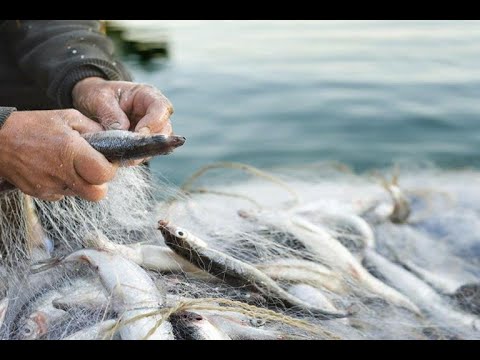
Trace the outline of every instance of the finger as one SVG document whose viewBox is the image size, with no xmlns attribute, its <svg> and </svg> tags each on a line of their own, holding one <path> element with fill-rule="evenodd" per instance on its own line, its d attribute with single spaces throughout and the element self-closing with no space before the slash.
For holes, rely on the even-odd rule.
<svg viewBox="0 0 480 360">
<path fill-rule="evenodd" d="M 61 193 L 65 196 L 77 196 L 77 193 L 69 188 L 68 185 L 64 185 Z M 84 182 L 88 185 L 90 185 L 86 183 L 87 182 Z"/>
<path fill-rule="evenodd" d="M 160 99 L 162 100 L 157 100 L 150 104 L 144 117 L 140 119 L 135 127 L 135 131 L 139 132 L 141 129 L 146 128 L 148 129 L 150 133 L 161 133 L 170 122 L 170 117 L 173 113 L 173 107 L 169 101 L 165 98 Z"/>
<path fill-rule="evenodd" d="M 92 148 L 85 139 L 78 136 L 72 145 L 71 148 L 75 149 L 72 155 L 74 168 L 77 174 L 88 183 L 94 185 L 102 185 L 112 180 L 115 176 L 118 165 L 109 162 L 103 155 Z M 71 186 L 70 189 L 75 190 Z"/>
<path fill-rule="evenodd" d="M 117 100 L 112 95 L 112 97 L 103 101 L 97 106 L 96 110 L 96 114 L 98 122 L 107 130 L 128 130 L 130 126 L 130 122 L 127 116 L 124 112 L 120 107 Z"/>
<path fill-rule="evenodd" d="M 62 111 L 63 120 L 67 123 L 68 126 L 77 131 L 81 134 L 92 132 L 96 132 L 105 130 L 101 125 L 85 116 L 78 111 L 73 109 Z"/>
</svg>

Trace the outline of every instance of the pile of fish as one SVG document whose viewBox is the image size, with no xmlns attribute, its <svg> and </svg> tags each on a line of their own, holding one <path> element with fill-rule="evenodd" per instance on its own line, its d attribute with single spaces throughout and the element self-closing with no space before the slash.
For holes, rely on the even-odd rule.
<svg viewBox="0 0 480 360">
<path fill-rule="evenodd" d="M 5 339 L 136 339 L 201 340 L 262 339 L 480 339 L 480 242 L 477 235 L 480 224 L 480 198 L 475 186 L 480 176 L 477 172 L 435 174 L 430 171 L 403 174 L 401 187 L 396 176 L 390 181 L 382 180 L 383 187 L 369 178 L 352 174 L 339 174 L 305 180 L 271 175 L 243 164 L 235 164 L 234 168 L 248 171 L 262 179 L 206 188 L 191 185 L 205 170 L 192 177 L 180 190 L 181 195 L 159 202 L 149 215 L 154 219 L 147 238 L 118 241 L 97 230 L 87 234 L 82 248 L 71 251 L 34 249 L 27 265 L 19 268 L 15 287 L 7 280 L 0 303 L 0 336 Z"/>
</svg>

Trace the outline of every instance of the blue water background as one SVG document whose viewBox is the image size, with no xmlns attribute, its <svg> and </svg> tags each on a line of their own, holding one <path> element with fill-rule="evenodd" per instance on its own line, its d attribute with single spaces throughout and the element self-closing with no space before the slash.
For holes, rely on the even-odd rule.
<svg viewBox="0 0 480 360">
<path fill-rule="evenodd" d="M 165 93 L 175 106 L 173 121 L 175 133 L 187 136 L 187 144 L 168 157 L 158 157 L 151 163 L 154 171 L 177 183 L 200 166 L 217 161 L 240 161 L 267 169 L 277 166 L 310 164 L 327 160 L 344 162 L 359 171 L 388 166 L 397 161 L 416 163 L 428 160 L 443 168 L 480 167 L 480 22 L 475 21 L 149 21 L 120 22 L 130 31 L 125 36 L 154 40 L 164 39 L 168 43 L 169 56 L 144 65 L 133 55 L 122 56 L 137 80 L 155 85 Z"/>
</svg>

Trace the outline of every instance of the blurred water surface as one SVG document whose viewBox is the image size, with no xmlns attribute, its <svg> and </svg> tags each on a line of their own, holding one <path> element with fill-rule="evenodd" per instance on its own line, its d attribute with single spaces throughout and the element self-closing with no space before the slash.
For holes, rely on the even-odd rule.
<svg viewBox="0 0 480 360">
<path fill-rule="evenodd" d="M 265 168 L 280 166 L 310 164 L 327 160 L 342 161 L 358 171 L 387 166 L 397 161 L 417 163 L 428 160 L 443 168 L 471 166 L 480 167 L 480 21 L 156 21 L 115 21 L 111 23 L 124 29 L 123 38 L 143 42 L 164 42 L 167 55 L 151 60 L 135 56 L 135 51 L 123 51 L 122 57 L 138 81 L 151 83 L 163 91 L 176 107 L 172 120 L 176 134 L 187 136 L 187 143 L 170 156 L 156 158 L 152 163 L 153 169 L 177 184 L 200 166 L 215 161 L 239 161 Z"/>
</svg>

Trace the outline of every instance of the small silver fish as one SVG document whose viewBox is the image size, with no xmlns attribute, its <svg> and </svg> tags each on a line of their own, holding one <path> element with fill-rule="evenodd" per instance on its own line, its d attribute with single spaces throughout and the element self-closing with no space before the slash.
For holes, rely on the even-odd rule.
<svg viewBox="0 0 480 360">
<path fill-rule="evenodd" d="M 156 245 L 140 244 L 128 244 L 130 245 L 117 244 L 111 241 L 103 234 L 99 232 L 91 232 L 85 238 L 86 244 L 90 247 L 102 250 L 106 250 L 124 257 L 134 262 L 144 268 L 151 270 L 163 272 L 186 272 L 195 273 L 204 272 L 173 252 L 170 248 Z"/>
<path fill-rule="evenodd" d="M 99 311 L 106 312 L 112 307 L 111 300 L 102 285 L 99 281 L 88 281 L 82 278 L 76 281 L 72 284 L 60 290 L 62 296 L 54 299 L 51 304 L 56 308 L 66 311 L 73 309 L 75 310 L 82 309 L 80 310 Z"/>
<path fill-rule="evenodd" d="M 474 316 L 454 310 L 432 287 L 402 267 L 392 262 L 373 250 L 368 249 L 365 255 L 365 259 L 369 265 L 373 265 L 376 271 L 386 278 L 388 282 L 408 296 L 424 311 L 443 324 L 445 321 L 452 327 L 464 327 L 470 330 L 480 331 L 480 320 Z"/>
<path fill-rule="evenodd" d="M 332 311 L 339 311 L 339 309 L 318 289 L 307 284 L 297 284 L 289 287 L 288 291 L 289 293 L 307 303 L 311 304 L 316 307 L 323 308 Z M 349 324 L 349 319 L 345 318 L 336 320 L 347 325 Z"/>
<path fill-rule="evenodd" d="M 109 161 L 118 161 L 138 159 L 159 155 L 166 155 L 172 152 L 174 149 L 183 145 L 186 139 L 182 136 L 170 135 L 171 136 L 157 134 L 151 135 L 145 135 L 129 131 L 119 130 L 111 130 L 84 134 L 82 135 L 93 148 L 104 155 Z"/>
<path fill-rule="evenodd" d="M 221 330 L 214 326 L 206 317 L 194 312 L 188 311 L 181 311 L 171 316 L 170 320 L 175 331 L 176 335 L 176 339 L 191 340 L 231 340 L 231 338 Z"/>
<path fill-rule="evenodd" d="M 455 300 L 456 304 L 463 310 L 471 313 L 476 315 L 480 315 L 480 283 L 468 283 L 470 284 L 465 284 L 458 288 L 450 297 Z"/>
<path fill-rule="evenodd" d="M 408 298 L 393 288 L 387 285 L 369 273 L 351 252 L 328 232 L 324 227 L 319 224 L 314 224 L 303 217 L 290 212 L 276 211 L 271 213 L 263 212 L 255 215 L 242 211 L 239 215 L 246 219 L 292 234 L 301 243 L 321 262 L 340 274 L 349 282 L 359 285 L 360 288 L 365 289 L 379 296 L 395 305 L 408 309 L 416 314 L 420 314 L 419 308 Z"/>
<path fill-rule="evenodd" d="M 409 201 L 404 193 L 401 189 L 398 184 L 398 175 L 395 174 L 390 182 L 389 182 L 382 178 L 382 184 L 384 188 L 388 191 L 393 201 L 393 210 L 389 216 L 390 222 L 397 224 L 401 224 L 406 223 L 411 212 L 410 202 Z"/>
<path fill-rule="evenodd" d="M 294 283 L 305 283 L 313 286 L 327 289 L 338 294 L 347 294 L 347 288 L 340 275 L 329 268 L 321 264 L 306 260 L 300 259 L 280 259 L 271 262 L 255 264 L 255 267 L 273 279 Z"/>
<path fill-rule="evenodd" d="M 432 272 L 417 265 L 413 262 L 407 259 L 401 259 L 396 256 L 395 261 L 420 278 L 441 293 L 447 295 L 451 295 L 455 293 L 455 291 L 465 284 L 457 280 L 450 277 L 448 273 L 443 274 L 436 272 Z"/>
<path fill-rule="evenodd" d="M 136 264 L 127 259 L 109 252 L 90 249 L 84 249 L 75 252 L 58 261 L 57 264 L 78 263 L 85 263 L 91 266 L 97 273 L 104 287 L 112 298 L 112 304 L 113 310 L 120 314 L 121 320 L 119 327 L 119 332 L 123 340 L 139 340 L 143 339 L 156 340 L 174 339 L 171 324 L 162 318 L 161 314 L 151 314 L 156 310 L 160 309 L 166 304 L 155 284 L 146 272 Z"/>
<path fill-rule="evenodd" d="M 187 231 L 160 219 L 159 224 L 159 228 L 165 240 L 166 245 L 178 254 L 195 265 L 235 287 L 241 287 L 258 292 L 275 302 L 279 302 L 285 306 L 301 308 L 324 319 L 342 318 L 350 315 L 348 313 L 337 311 L 329 311 L 311 306 L 291 295 L 283 289 L 272 279 L 254 267 L 219 251 L 209 248 L 205 242 Z"/>
<path fill-rule="evenodd" d="M 9 300 L 8 298 L 4 298 L 4 299 L 0 301 L 0 329 L 2 328 L 3 322 L 5 318 L 6 313 L 8 308 Z"/>
<path fill-rule="evenodd" d="M 281 331 L 265 328 L 265 321 L 249 317 L 238 312 L 210 310 L 196 310 L 196 312 L 205 317 L 214 325 L 233 340 L 298 340 L 303 338 L 298 336 L 286 333 Z"/>
<path fill-rule="evenodd" d="M 82 134 L 82 137 L 96 150 L 101 153 L 110 161 L 124 161 L 138 159 L 160 155 L 168 155 L 175 149 L 183 145 L 186 141 L 185 137 L 173 135 L 170 136 L 157 134 L 151 135 L 145 135 L 129 131 L 119 130 L 109 130 L 99 132 Z M 4 179 L 0 178 L 0 193 L 13 190 L 17 187 Z"/>
<path fill-rule="evenodd" d="M 35 309 L 25 318 L 23 320 L 18 332 L 18 338 L 22 340 L 34 340 L 44 338 L 51 330 L 55 324 L 68 317 L 68 313 L 62 310 L 54 308 L 52 304 L 53 299 L 60 295 L 55 289 L 41 296 L 39 300 L 35 302 Z"/>
</svg>

